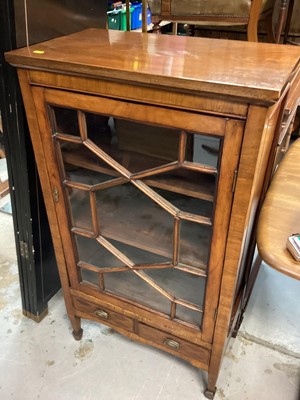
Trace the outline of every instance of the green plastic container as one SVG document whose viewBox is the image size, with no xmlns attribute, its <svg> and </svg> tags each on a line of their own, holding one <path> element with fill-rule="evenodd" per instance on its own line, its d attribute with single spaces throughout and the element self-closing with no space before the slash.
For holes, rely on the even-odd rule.
<svg viewBox="0 0 300 400">
<path fill-rule="evenodd" d="M 108 24 L 108 29 L 117 30 L 121 30 L 121 21 L 122 19 L 121 10 L 115 10 L 107 12 Z M 125 27 L 126 25 L 126 15 L 125 17 Z"/>
<path fill-rule="evenodd" d="M 121 14 L 121 23 L 120 30 L 125 31 L 127 30 L 126 17 L 126 11 L 127 10 L 123 9 L 120 14 Z M 132 12 L 134 11 L 134 7 L 130 7 L 130 28 L 131 26 Z"/>
</svg>

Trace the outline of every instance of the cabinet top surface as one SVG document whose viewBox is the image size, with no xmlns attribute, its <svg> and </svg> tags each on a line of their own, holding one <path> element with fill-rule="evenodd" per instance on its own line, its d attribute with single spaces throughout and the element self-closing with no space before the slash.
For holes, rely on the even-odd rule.
<svg viewBox="0 0 300 400">
<path fill-rule="evenodd" d="M 299 47 L 293 46 L 214 39 L 198 38 L 96 29 L 88 29 L 84 31 L 6 53 L 6 60 L 13 65 L 20 67 L 75 74 L 134 82 L 142 84 L 161 86 L 183 90 L 200 91 L 224 95 L 230 95 L 268 102 L 272 102 L 278 99 L 294 73 L 299 70 L 300 51 Z"/>
</svg>

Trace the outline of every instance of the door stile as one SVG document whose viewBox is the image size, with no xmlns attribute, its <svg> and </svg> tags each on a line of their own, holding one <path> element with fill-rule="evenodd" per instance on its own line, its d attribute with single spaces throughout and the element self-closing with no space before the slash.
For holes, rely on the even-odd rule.
<svg viewBox="0 0 300 400">
<path fill-rule="evenodd" d="M 202 329 L 202 340 L 206 341 L 211 343 L 214 331 L 216 310 L 218 306 L 219 293 L 221 284 L 221 279 L 230 217 L 232 203 L 234 194 L 232 189 L 239 162 L 240 154 L 240 149 L 243 136 L 244 122 L 239 120 L 229 119 L 226 124 L 219 174 L 219 182 L 216 195 L 215 211 L 211 244 L 211 250 L 208 268 L 208 273 Z"/>
<path fill-rule="evenodd" d="M 68 218 L 64 204 L 65 204 L 65 195 L 60 178 L 59 167 L 55 150 L 55 144 L 52 137 L 50 124 L 48 116 L 48 112 L 45 100 L 44 89 L 37 87 L 32 87 L 33 98 L 37 112 L 38 123 L 40 132 L 48 132 L 40 136 L 41 143 L 47 162 L 46 166 L 51 188 L 51 192 L 46 195 L 52 197 L 54 208 L 57 218 L 59 233 L 68 271 L 69 280 L 72 287 L 77 288 L 79 284 L 79 279 L 77 272 L 77 268 L 73 268 L 77 263 L 74 254 L 74 245 L 69 230 Z"/>
</svg>

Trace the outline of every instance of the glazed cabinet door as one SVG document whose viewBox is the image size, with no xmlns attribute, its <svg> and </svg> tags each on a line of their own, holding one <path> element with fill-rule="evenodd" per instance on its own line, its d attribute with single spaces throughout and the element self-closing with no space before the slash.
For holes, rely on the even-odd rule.
<svg viewBox="0 0 300 400">
<path fill-rule="evenodd" d="M 71 287 L 97 297 L 108 296 L 121 299 L 125 308 L 134 305 L 179 324 L 193 328 L 202 340 L 211 342 L 214 326 L 214 321 L 218 300 L 234 184 L 243 132 L 243 121 L 198 113 L 93 96 L 35 87 L 33 92 L 44 149 L 47 159 L 47 167 L 52 187 Z"/>
</svg>

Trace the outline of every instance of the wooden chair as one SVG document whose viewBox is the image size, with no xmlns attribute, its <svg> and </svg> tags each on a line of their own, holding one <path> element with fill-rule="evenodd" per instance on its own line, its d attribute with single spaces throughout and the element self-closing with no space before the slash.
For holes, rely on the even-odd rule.
<svg viewBox="0 0 300 400">
<path fill-rule="evenodd" d="M 210 1 L 196 0 L 148 0 L 149 7 L 152 14 L 153 30 L 159 33 L 160 29 L 160 21 L 165 20 L 195 25 L 224 26 L 243 25 L 247 26 L 247 35 L 248 41 L 258 42 L 258 24 L 260 20 L 265 20 L 268 33 L 268 40 L 271 41 L 279 42 L 281 33 L 286 17 L 289 0 L 214 0 Z M 278 20 L 272 23 L 272 16 L 275 3 L 278 5 Z M 278 29 L 274 34 L 274 25 Z"/>
</svg>

